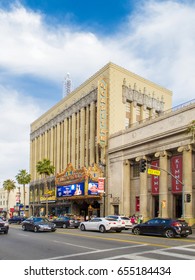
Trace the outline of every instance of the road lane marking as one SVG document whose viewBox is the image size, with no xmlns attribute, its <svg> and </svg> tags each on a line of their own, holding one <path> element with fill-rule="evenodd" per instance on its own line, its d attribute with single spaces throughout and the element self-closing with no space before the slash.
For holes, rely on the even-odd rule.
<svg viewBox="0 0 195 280">
<path fill-rule="evenodd" d="M 45 259 L 42 260 L 54 260 L 67 258 L 71 257 L 75 257 L 80 256 L 87 255 L 100 253 L 113 251 L 126 249 L 136 247 L 142 247 L 147 246 L 147 244 L 143 244 L 141 245 L 130 246 L 120 247 L 114 248 L 101 250 L 97 250 L 90 252 L 86 252 L 74 254 L 59 256 L 54 257 Z"/>
<path fill-rule="evenodd" d="M 55 232 L 58 234 L 62 234 L 66 235 L 77 236 L 85 238 L 98 239 L 102 240 L 115 241 L 119 242 L 135 244 L 135 243 L 138 244 L 146 244 L 146 242 L 141 241 L 137 241 L 121 239 L 114 238 L 108 237 L 104 237 L 88 235 L 78 234 L 73 234 L 62 232 Z M 148 246 L 154 246 L 166 248 L 171 248 L 171 246 L 160 244 L 147 243 Z"/>
<path fill-rule="evenodd" d="M 94 248 L 83 246 L 78 245 L 70 243 L 63 242 L 55 240 L 53 240 L 54 243 L 58 243 L 72 246 L 83 248 L 91 250 L 100 250 L 96 248 Z"/>
</svg>

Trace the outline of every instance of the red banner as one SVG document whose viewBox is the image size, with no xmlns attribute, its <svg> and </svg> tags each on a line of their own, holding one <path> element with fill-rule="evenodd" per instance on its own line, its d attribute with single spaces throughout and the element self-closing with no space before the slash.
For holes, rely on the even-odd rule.
<svg viewBox="0 0 195 280">
<path fill-rule="evenodd" d="M 98 193 L 104 193 L 104 186 L 105 178 L 98 178 Z"/>
<path fill-rule="evenodd" d="M 178 156 L 173 156 L 171 159 L 171 172 L 174 177 L 172 177 L 172 193 L 178 193 L 182 192 L 182 184 L 179 182 L 182 182 L 182 156 L 180 155 Z"/>
<path fill-rule="evenodd" d="M 152 195 L 156 195 L 159 194 L 159 176 L 153 175 L 151 177 L 152 191 Z M 151 164 L 151 166 L 152 164 L 151 169 L 159 170 L 158 168 L 154 168 L 156 167 L 154 166 L 159 167 L 159 160 L 155 160 L 157 161 L 152 161 Z"/>
</svg>

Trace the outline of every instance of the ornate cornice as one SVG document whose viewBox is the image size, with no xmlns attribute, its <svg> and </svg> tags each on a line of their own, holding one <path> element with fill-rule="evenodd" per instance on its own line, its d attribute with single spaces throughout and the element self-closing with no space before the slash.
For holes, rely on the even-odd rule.
<svg viewBox="0 0 195 280">
<path fill-rule="evenodd" d="M 38 137 L 46 131 L 50 129 L 56 125 L 80 110 L 84 107 L 97 100 L 97 89 L 98 88 L 94 89 L 86 95 L 81 97 L 79 100 L 75 100 L 73 104 L 68 107 L 66 105 L 63 111 L 53 117 L 52 119 L 45 123 L 37 129 L 30 134 L 30 139 L 31 141 Z"/>
<path fill-rule="evenodd" d="M 143 94 L 141 91 L 137 91 L 136 87 L 136 83 L 133 90 L 130 85 L 129 88 L 126 84 L 126 80 L 124 78 L 122 89 L 122 95 L 124 105 L 126 102 L 127 101 L 133 102 L 135 105 L 140 104 L 138 105 L 143 105 L 145 108 L 154 109 L 158 112 L 162 112 L 164 109 L 164 105 L 163 96 L 162 96 L 160 101 L 157 97 L 157 99 L 146 94 L 146 90 L 145 88 Z"/>
</svg>

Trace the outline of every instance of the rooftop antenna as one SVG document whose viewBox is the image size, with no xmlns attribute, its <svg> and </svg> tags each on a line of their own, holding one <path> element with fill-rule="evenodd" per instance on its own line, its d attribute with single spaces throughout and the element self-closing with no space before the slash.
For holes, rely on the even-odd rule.
<svg viewBox="0 0 195 280">
<path fill-rule="evenodd" d="M 72 90 L 72 80 L 70 79 L 70 75 L 68 72 L 65 78 L 64 77 L 63 88 L 63 98 L 69 94 Z"/>
</svg>

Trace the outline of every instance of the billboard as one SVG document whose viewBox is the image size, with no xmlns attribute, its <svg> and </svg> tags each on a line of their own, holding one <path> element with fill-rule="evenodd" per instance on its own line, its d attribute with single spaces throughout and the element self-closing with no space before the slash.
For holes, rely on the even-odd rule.
<svg viewBox="0 0 195 280">
<path fill-rule="evenodd" d="M 57 186 L 57 197 L 60 198 L 60 197 L 77 196 L 84 195 L 84 182 L 80 182 L 82 183 L 73 184 L 64 186 Z"/>
</svg>

